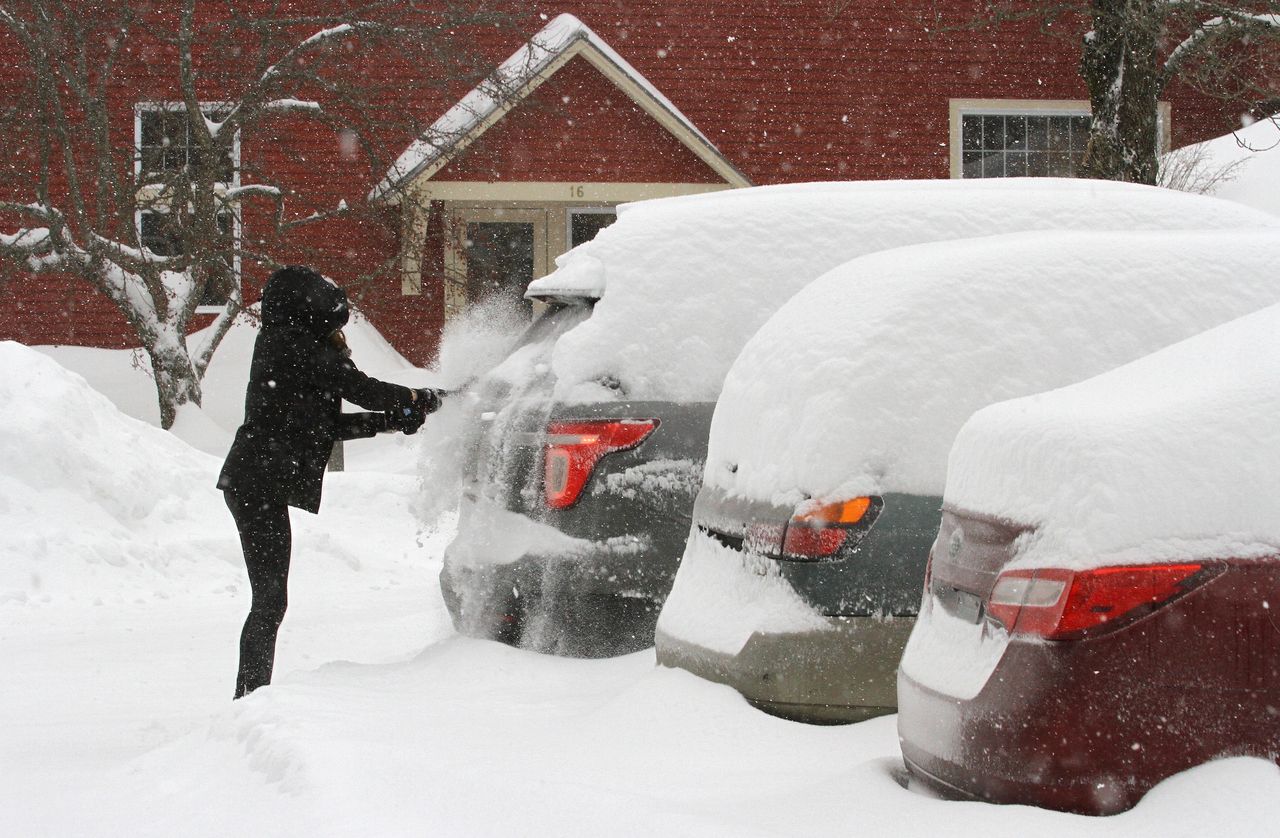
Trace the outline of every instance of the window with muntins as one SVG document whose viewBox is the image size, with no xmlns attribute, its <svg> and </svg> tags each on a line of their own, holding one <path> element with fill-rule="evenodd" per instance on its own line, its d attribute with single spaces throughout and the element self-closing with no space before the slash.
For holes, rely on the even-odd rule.
<svg viewBox="0 0 1280 838">
<path fill-rule="evenodd" d="M 1088 114 L 993 113 L 966 113 L 961 116 L 961 176 L 965 178 L 1006 177 L 1074 177 L 1083 161 L 1089 135 L 1090 119 Z"/>
<path fill-rule="evenodd" d="M 136 129 L 138 182 L 146 197 L 137 215 L 140 244 L 160 256 L 182 256 L 191 217 L 189 208 L 171 207 L 165 197 L 167 185 L 205 164 L 204 150 L 193 140 L 187 113 L 184 105 L 169 103 L 146 103 L 138 105 Z M 236 245 L 239 224 L 234 207 L 226 206 L 219 211 L 216 250 L 224 267 L 205 279 L 198 304 L 201 308 L 225 306 L 239 277 Z M 222 193 L 236 184 L 238 175 L 238 141 L 232 141 L 230 148 L 218 148 L 214 162 L 215 188 Z M 216 119 L 226 113 L 226 106 L 210 105 L 201 107 L 206 116 Z"/>
<path fill-rule="evenodd" d="M 192 138 L 186 109 L 181 104 L 143 105 L 139 111 L 139 147 L 143 183 L 158 181 L 203 165 L 204 152 Z M 221 148 L 216 151 L 216 181 L 228 185 L 234 180 L 237 167 L 235 144 L 231 149 Z M 225 115 L 227 109 L 216 106 L 203 107 L 204 115 L 214 119 Z"/>
</svg>

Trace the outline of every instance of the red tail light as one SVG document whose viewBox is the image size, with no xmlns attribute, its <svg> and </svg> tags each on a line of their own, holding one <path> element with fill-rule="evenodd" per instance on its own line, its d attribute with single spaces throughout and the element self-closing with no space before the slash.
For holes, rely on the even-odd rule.
<svg viewBox="0 0 1280 838">
<path fill-rule="evenodd" d="M 874 522 L 883 504 L 881 498 L 864 496 L 841 502 L 818 505 L 807 503 L 798 508 L 788 522 L 783 541 L 782 558 L 803 561 L 830 558 L 851 541 L 855 544 Z"/>
<path fill-rule="evenodd" d="M 592 421 L 554 422 L 548 424 L 544 463 L 544 492 L 547 505 L 554 509 L 567 508 L 576 502 L 600 459 L 610 453 L 634 448 L 653 432 L 659 423 L 656 419 L 641 420 L 620 419 Z"/>
<path fill-rule="evenodd" d="M 1174 599 L 1207 579 L 1206 567 L 1199 564 L 1168 564 L 1162 565 L 1109 567 L 1077 572 L 1059 569 L 1015 570 L 1000 574 L 986 604 L 987 614 L 1001 623 L 1013 633 L 1032 635 L 1050 639 L 1063 639 L 1080 635 L 1108 624 L 1113 626 L 1124 618 L 1135 618 Z"/>
</svg>

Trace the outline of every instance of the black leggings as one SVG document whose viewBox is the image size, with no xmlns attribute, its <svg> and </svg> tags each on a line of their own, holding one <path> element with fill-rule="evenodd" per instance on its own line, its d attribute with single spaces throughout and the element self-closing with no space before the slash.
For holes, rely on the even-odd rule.
<svg viewBox="0 0 1280 838">
<path fill-rule="evenodd" d="M 272 673 L 277 633 L 287 607 L 287 584 L 291 547 L 291 531 L 287 504 L 243 497 L 228 491 L 223 494 L 238 529 L 252 592 L 252 605 L 241 634 L 239 667 L 234 698 L 239 698 L 270 682 Z"/>
</svg>

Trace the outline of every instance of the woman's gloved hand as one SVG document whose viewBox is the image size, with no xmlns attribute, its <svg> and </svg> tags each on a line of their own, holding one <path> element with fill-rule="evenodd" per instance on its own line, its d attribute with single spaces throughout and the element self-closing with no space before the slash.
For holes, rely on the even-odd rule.
<svg viewBox="0 0 1280 838">
<path fill-rule="evenodd" d="M 432 388 L 422 388 L 415 391 L 417 395 L 414 405 L 424 416 L 435 412 L 441 407 L 444 391 Z"/>
<path fill-rule="evenodd" d="M 400 407 L 387 413 L 387 425 L 389 430 L 396 431 L 409 435 L 415 434 L 425 421 L 425 414 L 419 409 L 417 401 L 413 405 Z"/>
<path fill-rule="evenodd" d="M 412 402 L 388 413 L 388 428 L 410 435 L 416 433 L 424 422 L 426 416 L 438 410 L 441 406 L 443 391 L 430 388 L 414 389 Z"/>
</svg>

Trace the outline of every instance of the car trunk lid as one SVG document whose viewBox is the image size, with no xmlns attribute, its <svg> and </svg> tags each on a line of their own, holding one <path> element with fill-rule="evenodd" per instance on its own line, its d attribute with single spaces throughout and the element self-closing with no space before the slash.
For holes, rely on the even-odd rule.
<svg viewBox="0 0 1280 838">
<path fill-rule="evenodd" d="M 945 506 L 937 538 L 930 555 L 929 591 L 938 603 L 954 617 L 976 624 L 982 619 L 984 606 L 1000 573 L 1014 558 L 1022 541 L 1032 531 L 1031 527 L 985 515 Z"/>
<path fill-rule="evenodd" d="M 722 489 L 707 487 L 698 495 L 694 510 L 694 518 L 699 530 L 725 546 L 740 551 L 772 556 L 782 554 L 787 521 L 794 510 L 794 505 L 779 506 L 766 501 L 727 495 Z"/>
</svg>

